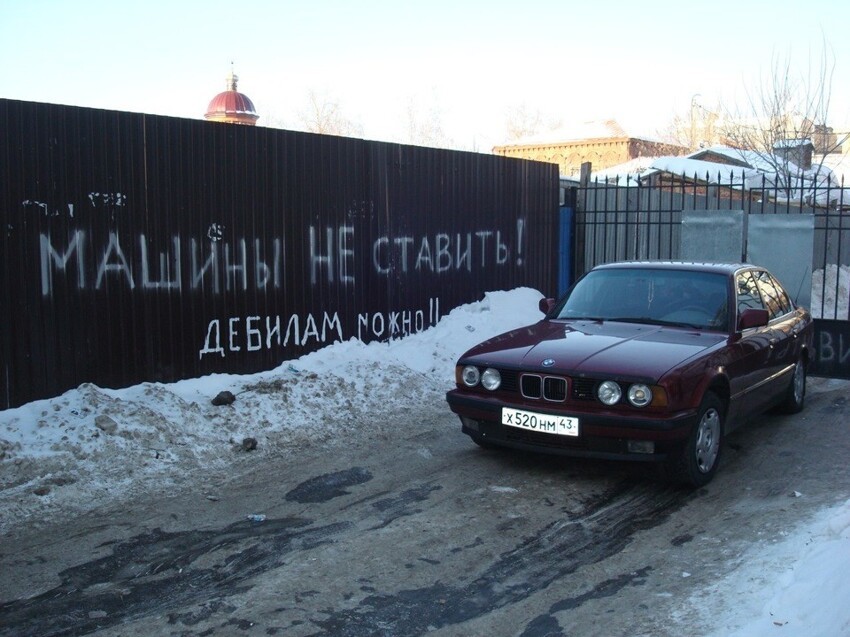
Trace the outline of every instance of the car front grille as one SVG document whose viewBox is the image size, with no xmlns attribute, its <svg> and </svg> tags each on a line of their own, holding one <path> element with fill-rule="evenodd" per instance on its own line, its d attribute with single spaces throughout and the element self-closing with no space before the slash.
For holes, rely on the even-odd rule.
<svg viewBox="0 0 850 637">
<path fill-rule="evenodd" d="M 569 400 L 596 400 L 596 387 L 599 381 L 593 379 L 566 377 L 533 373 L 524 373 L 513 370 L 499 370 L 502 379 L 500 391 L 510 393 L 518 393 L 528 400 L 538 400 L 550 402 L 565 402 Z"/>
<path fill-rule="evenodd" d="M 568 383 L 567 378 L 551 376 L 544 376 L 536 374 L 522 374 L 521 378 L 520 387 L 522 395 L 526 398 L 533 399 L 541 399 L 552 402 L 564 402 L 567 397 L 567 391 Z"/>
</svg>

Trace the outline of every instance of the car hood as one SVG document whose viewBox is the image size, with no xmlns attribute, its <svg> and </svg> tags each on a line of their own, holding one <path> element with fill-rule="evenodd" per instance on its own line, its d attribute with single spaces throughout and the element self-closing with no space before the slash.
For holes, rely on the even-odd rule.
<svg viewBox="0 0 850 637">
<path fill-rule="evenodd" d="M 657 380 L 666 372 L 726 340 L 725 334 L 659 326 L 607 321 L 579 321 L 545 320 L 536 324 L 506 333 L 485 341 L 466 353 L 462 360 L 484 365 L 558 372 L 573 375 L 615 374 L 619 377 L 633 377 L 637 379 Z M 543 361 L 554 361 L 545 367 Z"/>
</svg>

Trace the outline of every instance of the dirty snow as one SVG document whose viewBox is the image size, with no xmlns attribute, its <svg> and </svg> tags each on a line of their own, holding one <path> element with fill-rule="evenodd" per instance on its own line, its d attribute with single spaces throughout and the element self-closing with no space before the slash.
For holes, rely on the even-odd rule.
<svg viewBox="0 0 850 637">
<path fill-rule="evenodd" d="M 454 309 L 437 327 L 390 343 L 363 343 L 354 339 L 336 344 L 264 373 L 240 376 L 220 374 L 168 384 L 148 383 L 117 390 L 85 384 L 60 396 L 0 412 L 0 532 L 13 523 L 26 519 L 35 525 L 43 518 L 90 507 L 92 502 L 126 499 L 146 490 L 165 490 L 193 475 L 220 471 L 240 456 L 233 453 L 247 437 L 257 439 L 257 455 L 290 452 L 303 443 L 330 441 L 353 429 L 374 431 L 392 425 L 391 414 L 404 414 L 420 405 L 444 405 L 444 392 L 454 384 L 454 363 L 459 353 L 483 339 L 519 325 L 539 320 L 539 292 L 526 288 L 509 292 L 491 292 L 480 302 Z M 222 390 L 237 395 L 231 406 L 217 407 L 210 402 Z"/>
<path fill-rule="evenodd" d="M 812 286 L 811 309 L 812 315 L 816 318 L 847 320 L 850 315 L 850 303 L 848 299 L 850 295 L 850 266 L 845 265 L 839 266 L 832 264 L 823 269 L 814 270 L 812 277 Z"/>
<path fill-rule="evenodd" d="M 295 452 L 303 442 L 331 441 L 348 428 L 372 431 L 389 426 L 381 415 L 399 414 L 443 404 L 443 393 L 453 385 L 453 365 L 458 355 L 482 339 L 539 319 L 538 292 L 525 288 L 507 292 L 491 292 L 481 301 L 455 309 L 430 330 L 388 343 L 340 342 L 264 373 L 243 376 L 215 375 L 169 384 L 147 383 L 117 391 L 86 384 L 59 397 L 0 412 L 0 532 L 19 524 L 38 525 L 51 518 L 91 509 L 94 503 L 119 503 L 144 492 L 167 491 L 177 485 L 201 483 L 200 475 L 239 470 L 240 459 Z M 755 637 L 763 635 L 850 635 L 850 576 L 850 500 L 785 537 L 784 542 L 757 548 L 730 576 L 687 603 L 706 612 L 706 633 Z M 237 395 L 234 404 L 215 408 L 210 401 L 224 389 Z M 257 441 L 257 451 L 239 453 L 239 447 L 250 437 Z"/>
</svg>

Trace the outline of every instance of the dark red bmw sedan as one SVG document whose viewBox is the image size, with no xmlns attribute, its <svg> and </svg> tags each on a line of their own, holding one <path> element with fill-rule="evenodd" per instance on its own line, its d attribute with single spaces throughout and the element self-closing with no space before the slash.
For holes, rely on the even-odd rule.
<svg viewBox="0 0 850 637">
<path fill-rule="evenodd" d="M 790 413 L 803 409 L 807 368 L 812 353 L 813 325 L 809 312 L 795 304 L 778 280 L 766 269 L 749 264 L 701 264 L 670 262 L 628 262 L 598 266 L 577 281 L 561 300 L 543 299 L 539 304 L 546 317 L 538 323 L 491 338 L 466 352 L 456 364 L 456 388 L 446 394 L 451 410 L 459 415 L 463 431 L 481 446 L 497 446 L 583 457 L 659 461 L 671 479 L 697 486 L 710 482 L 718 466 L 724 436 L 751 416 L 777 406 Z"/>
</svg>

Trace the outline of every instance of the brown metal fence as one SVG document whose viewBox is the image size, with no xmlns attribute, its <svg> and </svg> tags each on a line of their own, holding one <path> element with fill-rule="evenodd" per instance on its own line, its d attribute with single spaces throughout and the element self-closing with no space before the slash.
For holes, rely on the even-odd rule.
<svg viewBox="0 0 850 637">
<path fill-rule="evenodd" d="M 0 409 L 58 394 L 85 381 L 116 388 L 144 381 L 170 381 L 217 372 L 242 373 L 264 370 L 336 341 L 390 339 L 426 329 L 457 305 L 480 299 L 485 291 L 527 286 L 546 291 L 556 288 L 558 177 L 555 165 L 492 156 L 286 131 L 0 99 L 0 361 Z"/>
</svg>

